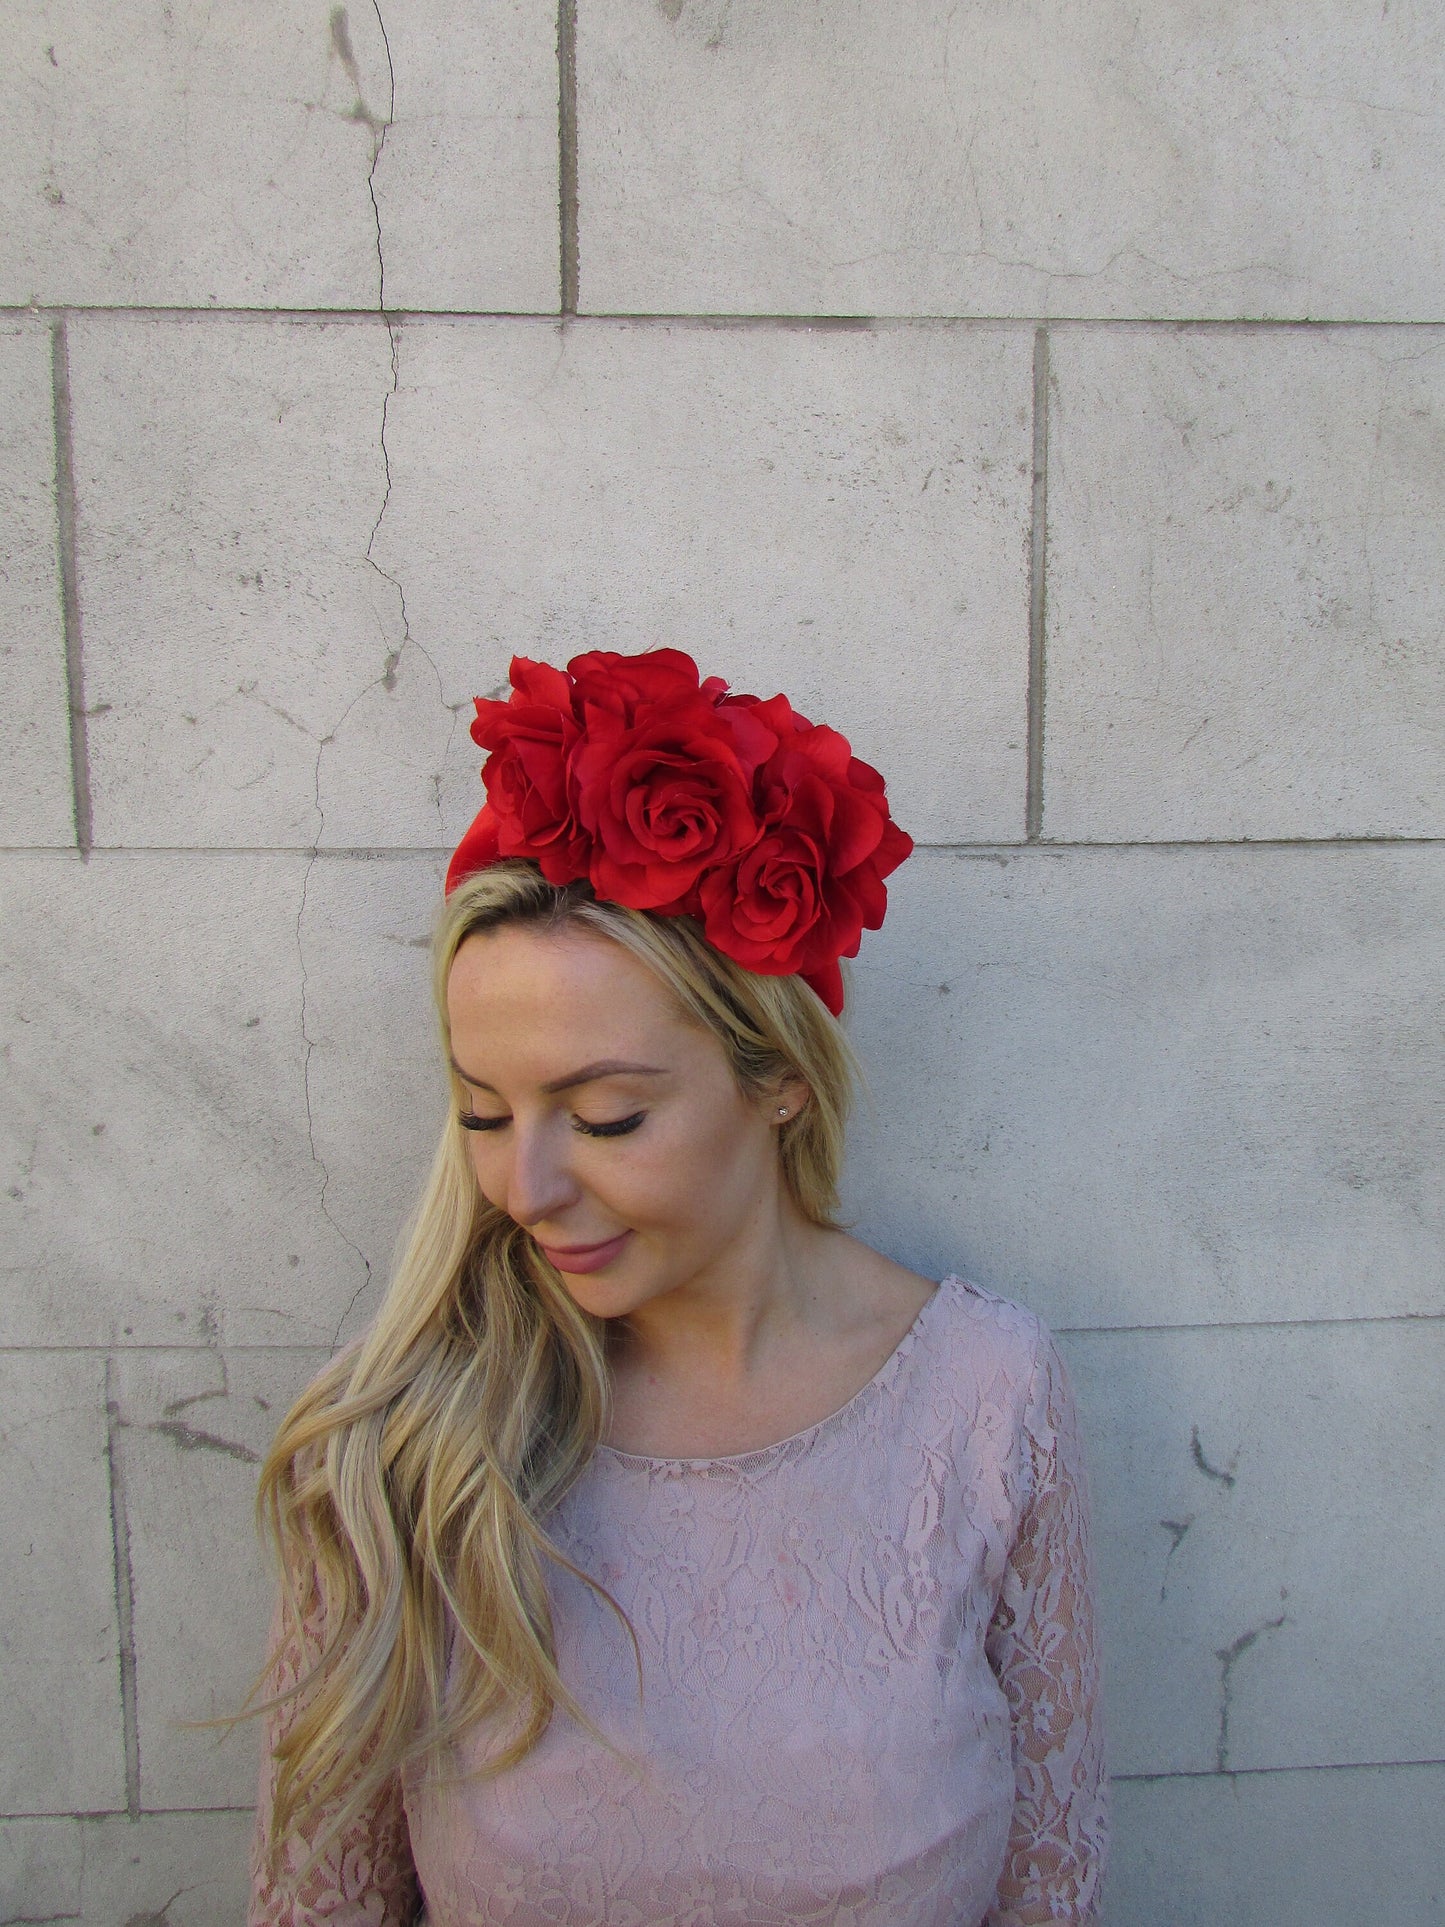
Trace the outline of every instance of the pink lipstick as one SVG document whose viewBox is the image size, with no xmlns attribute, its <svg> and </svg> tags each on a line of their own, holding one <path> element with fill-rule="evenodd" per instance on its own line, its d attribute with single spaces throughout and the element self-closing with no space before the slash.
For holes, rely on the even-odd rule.
<svg viewBox="0 0 1445 1927">
<path fill-rule="evenodd" d="M 555 1268 L 565 1273 L 581 1274 L 595 1272 L 611 1262 L 621 1251 L 632 1234 L 629 1229 L 612 1239 L 596 1245 L 572 1247 L 554 1247 L 539 1242 L 539 1249 Z"/>
</svg>

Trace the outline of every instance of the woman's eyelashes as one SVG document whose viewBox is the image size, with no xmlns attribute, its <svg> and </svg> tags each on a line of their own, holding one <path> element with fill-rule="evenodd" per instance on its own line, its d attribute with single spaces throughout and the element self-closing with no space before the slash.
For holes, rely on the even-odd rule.
<svg viewBox="0 0 1445 1927">
<path fill-rule="evenodd" d="M 599 1123 L 589 1123 L 580 1119 L 574 1120 L 574 1127 L 584 1134 L 597 1137 L 618 1137 L 629 1134 L 640 1126 L 646 1117 L 646 1112 L 641 1111 L 621 1119 Z"/>
<path fill-rule="evenodd" d="M 640 1111 L 622 1119 L 595 1123 L 579 1118 L 573 1119 L 573 1128 L 582 1134 L 600 1138 L 621 1137 L 634 1131 L 644 1122 L 647 1112 Z M 472 1112 L 458 1112 L 458 1120 L 463 1129 L 484 1132 L 499 1130 L 511 1120 L 506 1117 L 480 1117 Z"/>
</svg>

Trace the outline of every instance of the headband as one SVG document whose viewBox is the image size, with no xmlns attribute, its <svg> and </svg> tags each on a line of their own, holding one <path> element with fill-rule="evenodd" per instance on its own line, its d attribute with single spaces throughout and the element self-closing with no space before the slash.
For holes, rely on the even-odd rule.
<svg viewBox="0 0 1445 1927">
<path fill-rule="evenodd" d="M 508 701 L 476 698 L 471 737 L 489 754 L 481 774 L 487 800 L 450 859 L 445 887 L 448 894 L 467 876 L 503 858 L 531 858 L 554 886 L 586 878 L 597 898 L 639 910 L 694 917 L 715 949 L 760 975 L 800 974 L 836 1017 L 844 1005 L 839 959 L 857 954 L 863 929 L 880 927 L 887 907 L 883 879 L 911 853 L 914 842 L 890 820 L 883 777 L 854 755 L 845 737 L 796 713 L 786 698 L 731 694 L 722 678 L 700 679 L 696 663 L 683 651 L 663 647 L 631 655 L 596 650 L 573 658 L 565 670 L 514 656 Z"/>
</svg>

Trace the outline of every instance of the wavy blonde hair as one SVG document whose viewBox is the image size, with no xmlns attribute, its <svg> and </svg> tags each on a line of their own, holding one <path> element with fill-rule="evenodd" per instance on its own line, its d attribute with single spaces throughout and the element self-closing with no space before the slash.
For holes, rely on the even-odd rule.
<svg viewBox="0 0 1445 1927">
<path fill-rule="evenodd" d="M 545 1518 L 585 1467 L 605 1426 L 609 1399 L 603 1322 L 580 1309 L 526 1232 L 480 1194 L 458 1118 L 465 1090 L 451 1071 L 453 1102 L 382 1307 L 367 1334 L 320 1373 L 285 1417 L 261 1471 L 256 1511 L 282 1569 L 281 1635 L 270 1668 L 289 1650 L 309 1655 L 295 1684 L 252 1709 L 283 1712 L 270 1842 L 274 1865 L 287 1839 L 311 1839 L 314 1859 L 400 1768 L 441 1753 L 480 1721 L 496 1719 L 502 1734 L 484 1769 L 498 1772 L 535 1746 L 558 1706 L 589 1725 L 558 1672 L 544 1574 L 549 1560 L 577 1572 L 546 1537 Z M 807 1084 L 811 1100 L 779 1130 L 780 1172 L 795 1206 L 814 1224 L 837 1228 L 838 1177 L 857 1066 L 840 1026 L 800 978 L 757 975 L 718 953 L 690 919 L 658 916 L 595 900 L 586 884 L 552 887 L 532 862 L 502 861 L 463 881 L 445 902 L 433 940 L 433 988 L 448 1060 L 447 978 L 468 936 L 508 925 L 593 931 L 620 944 L 654 970 L 688 1017 L 718 1037 L 742 1091 L 759 1095 L 791 1074 Z"/>
</svg>

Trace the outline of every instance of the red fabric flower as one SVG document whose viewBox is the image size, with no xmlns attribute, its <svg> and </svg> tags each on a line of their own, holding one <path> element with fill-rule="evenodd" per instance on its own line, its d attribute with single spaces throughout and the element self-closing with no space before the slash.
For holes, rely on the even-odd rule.
<svg viewBox="0 0 1445 1927">
<path fill-rule="evenodd" d="M 680 692 L 637 707 L 631 720 L 589 711 L 586 739 L 574 757 L 579 815 L 593 839 L 588 875 L 598 896 L 636 908 L 675 912 L 684 909 L 701 874 L 731 861 L 755 840 L 760 828 L 753 804 L 753 778 L 758 767 L 777 747 L 773 733 L 744 710 L 724 712 L 700 692 Z"/>
<path fill-rule="evenodd" d="M 566 673 L 518 656 L 511 665 L 512 696 L 505 702 L 478 698 L 470 734 L 480 747 L 492 752 L 482 772 L 488 800 L 494 815 L 500 855 L 534 857 L 548 881 L 560 886 L 585 872 L 590 841 L 576 818 L 569 760 L 583 733 L 573 713 L 572 688 Z"/>
<path fill-rule="evenodd" d="M 596 650 L 573 659 L 566 672 L 515 657 L 508 702 L 478 700 L 472 736 L 491 753 L 483 774 L 489 801 L 455 852 L 447 873 L 448 892 L 468 873 L 504 856 L 532 857 L 554 885 L 587 876 L 597 897 L 640 909 L 696 916 L 716 949 L 763 975 L 801 974 L 835 1015 L 843 1008 L 840 958 L 857 954 L 863 929 L 880 926 L 886 906 L 885 877 L 910 854 L 913 841 L 890 820 L 881 775 L 852 754 L 846 738 L 797 714 L 785 697 L 730 696 L 721 678 L 701 679 L 691 656 L 661 648 L 630 656 Z"/>
<path fill-rule="evenodd" d="M 630 655 L 607 651 L 589 651 L 570 660 L 567 673 L 572 679 L 579 716 L 587 708 L 632 720 L 645 705 L 699 695 L 712 705 L 727 692 L 727 684 L 722 678 L 712 677 L 701 683 L 697 664 L 684 652 L 666 647 Z"/>
<path fill-rule="evenodd" d="M 814 987 L 835 1012 L 842 1006 L 838 959 L 857 954 L 863 929 L 880 927 L 887 905 L 883 879 L 911 853 L 913 841 L 890 821 L 880 774 L 852 754 L 846 739 L 832 729 L 807 723 L 780 696 L 765 704 L 749 698 L 733 699 L 772 721 L 779 735 L 778 749 L 757 774 L 756 793 L 763 826 L 757 841 L 731 866 L 710 873 L 699 885 L 705 932 L 714 946 L 760 973 L 817 975 L 828 988 Z"/>
</svg>

